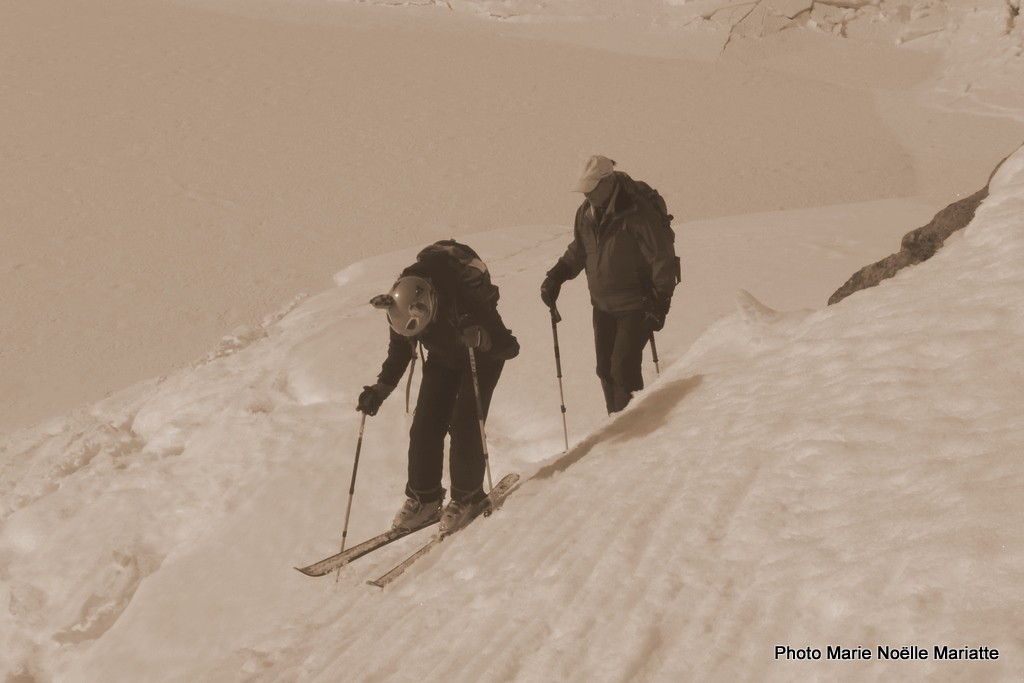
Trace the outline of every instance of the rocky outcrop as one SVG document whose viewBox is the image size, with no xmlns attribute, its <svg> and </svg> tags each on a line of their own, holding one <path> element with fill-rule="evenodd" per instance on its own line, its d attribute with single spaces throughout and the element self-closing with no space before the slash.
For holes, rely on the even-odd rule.
<svg viewBox="0 0 1024 683">
<path fill-rule="evenodd" d="M 938 251 L 949 236 L 969 224 L 981 202 L 988 196 L 989 188 L 987 183 L 984 188 L 967 197 L 951 204 L 936 214 L 928 224 L 904 235 L 900 251 L 862 269 L 856 273 L 828 299 L 828 304 L 832 305 L 860 290 L 875 286 L 884 280 L 892 277 L 903 268 L 922 262 L 930 258 Z M 992 174 L 1002 165 L 1001 161 Z"/>
</svg>

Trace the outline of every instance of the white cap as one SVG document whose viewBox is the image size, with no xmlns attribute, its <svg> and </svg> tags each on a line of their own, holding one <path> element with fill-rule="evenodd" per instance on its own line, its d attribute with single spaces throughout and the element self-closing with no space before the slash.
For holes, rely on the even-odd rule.
<svg viewBox="0 0 1024 683">
<path fill-rule="evenodd" d="M 587 193 L 593 190 L 602 179 L 612 174 L 616 163 L 612 160 L 602 155 L 594 155 L 589 158 L 584 167 L 583 172 L 572 191 L 576 192 Z"/>
</svg>

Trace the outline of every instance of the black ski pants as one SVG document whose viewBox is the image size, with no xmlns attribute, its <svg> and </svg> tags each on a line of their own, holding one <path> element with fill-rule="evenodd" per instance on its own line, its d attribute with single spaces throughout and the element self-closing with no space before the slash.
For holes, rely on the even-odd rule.
<svg viewBox="0 0 1024 683">
<path fill-rule="evenodd" d="M 467 353 L 465 361 L 452 368 L 427 359 L 423 366 L 423 373 L 410 433 L 406 495 L 424 502 L 431 502 L 442 499 L 446 493 L 442 483 L 445 437 L 450 435 L 450 453 L 449 464 L 452 499 L 465 503 L 475 503 L 484 498 L 483 484 L 485 463 L 471 370 Z M 485 420 L 493 393 L 502 372 L 504 360 L 493 358 L 483 353 L 476 353 L 476 360 L 481 402 Z"/>
<path fill-rule="evenodd" d="M 633 392 L 643 388 L 642 365 L 643 350 L 651 334 L 643 324 L 645 313 L 641 311 L 618 313 L 609 313 L 594 307 L 593 312 L 593 322 L 597 365 L 596 374 L 600 378 L 608 412 L 613 413 L 621 411 L 630 402 Z"/>
</svg>

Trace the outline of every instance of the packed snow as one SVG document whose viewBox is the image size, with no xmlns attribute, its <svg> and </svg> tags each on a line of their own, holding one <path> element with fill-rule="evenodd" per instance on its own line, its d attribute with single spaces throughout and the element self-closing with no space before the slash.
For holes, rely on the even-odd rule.
<svg viewBox="0 0 1024 683">
<path fill-rule="evenodd" d="M 561 336 L 571 448 L 564 452 L 549 321 L 535 287 L 570 235 L 564 227 L 513 228 L 472 237 L 502 288 L 502 309 L 524 348 L 499 385 L 487 430 L 495 475 L 518 471 L 526 480 L 500 511 L 444 543 L 383 592 L 364 585 L 424 541 L 427 531 L 387 547 L 327 578 L 310 580 L 292 569 L 337 551 L 359 420 L 353 405 L 361 384 L 374 380 L 387 326 L 367 303 L 416 253 L 410 249 L 363 261 L 338 273 L 336 288 L 305 300 L 258 329 L 241 330 L 196 367 L 137 386 L 90 408 L 7 438 L 4 443 L 2 555 L 8 608 L 0 625 L 9 681 L 750 680 L 865 680 L 889 675 L 1008 681 L 1024 672 L 1019 627 L 1024 584 L 1021 358 L 1024 270 L 1024 149 L 1003 165 L 973 223 L 930 261 L 832 307 L 801 307 L 824 299 L 839 281 L 820 272 L 765 296 L 757 288 L 768 273 L 687 282 L 695 292 L 730 288 L 735 310 L 709 325 L 681 302 L 660 339 L 661 375 L 647 365 L 648 386 L 624 413 L 608 419 L 598 404 L 587 325 L 588 305 L 581 283 L 566 285 Z M 408 417 L 400 390 L 366 426 L 348 538 L 360 540 L 382 530 L 402 501 Z M 998 661 L 788 661 L 774 657 L 777 644 L 797 648 L 939 646 L 999 649 Z M 680 229 L 679 250 L 687 261 L 726 263 L 755 225 L 771 217 L 740 217 L 716 227 L 723 241 L 701 240 L 701 225 Z M 815 243 L 846 270 L 865 258 L 835 233 L 818 232 L 820 214 L 793 221 L 789 245 Z M 683 341 L 688 324 L 708 328 L 690 345 Z M 750 253 L 774 256 L 757 238 L 747 241 Z M 798 271 L 807 258 L 772 265 Z"/>
<path fill-rule="evenodd" d="M 828 308 L 827 297 L 860 267 L 898 250 L 901 235 L 982 186 L 993 163 L 1020 145 L 1024 107 L 1024 32 L 1019 0 L 759 0 L 427 0 L 324 3 L 268 0 L 97 0 L 93 3 L 11 5 L 0 28 L 1 145 L 14 172 L 0 203 L 5 239 L 0 306 L 0 672 L 5 683 L 447 681 L 1024 680 L 1024 465 L 1024 360 L 1024 147 L 1002 164 L 973 222 L 930 260 Z M 320 579 L 293 570 L 339 550 L 360 421 L 353 404 L 384 358 L 388 328 L 369 304 L 428 241 L 456 236 L 481 252 L 502 292 L 501 312 L 524 347 L 499 382 L 486 429 L 494 479 L 514 471 L 524 479 L 500 511 L 444 542 L 383 591 L 366 585 L 430 538 L 424 530 Z M 589 302 L 582 279 L 564 286 L 559 330 L 569 445 L 565 450 L 550 323 L 538 285 L 569 239 L 576 157 L 605 152 L 663 191 L 674 213 L 683 273 L 666 329 L 657 336 L 661 373 L 645 358 L 646 388 L 623 414 L 607 417 L 594 374 Z M 402 502 L 408 427 L 404 383 L 365 426 L 347 540 L 350 546 L 385 529 Z M 630 106 L 595 108 L 597 85 L 619 88 Z M 936 659 L 944 647 L 964 658 L 998 650 L 998 659 Z"/>
</svg>

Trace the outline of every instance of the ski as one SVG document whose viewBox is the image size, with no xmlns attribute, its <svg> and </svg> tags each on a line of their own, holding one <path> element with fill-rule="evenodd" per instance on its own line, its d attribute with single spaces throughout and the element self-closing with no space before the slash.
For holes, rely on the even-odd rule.
<svg viewBox="0 0 1024 683">
<path fill-rule="evenodd" d="M 339 569 L 351 562 L 406 536 L 436 523 L 436 521 L 410 530 L 401 530 L 391 529 L 357 545 L 305 567 L 295 569 L 305 575 L 312 577 L 318 577 L 326 575 Z"/>
<path fill-rule="evenodd" d="M 508 495 L 512 492 L 519 482 L 520 476 L 514 473 L 504 476 L 491 491 L 475 513 L 463 526 L 446 535 L 436 534 L 424 545 L 411 555 L 379 578 L 366 582 L 375 587 L 383 588 L 395 580 L 409 568 L 412 564 L 425 555 L 451 535 L 465 528 L 475 519 L 480 516 L 487 516 L 498 509 Z"/>
</svg>

